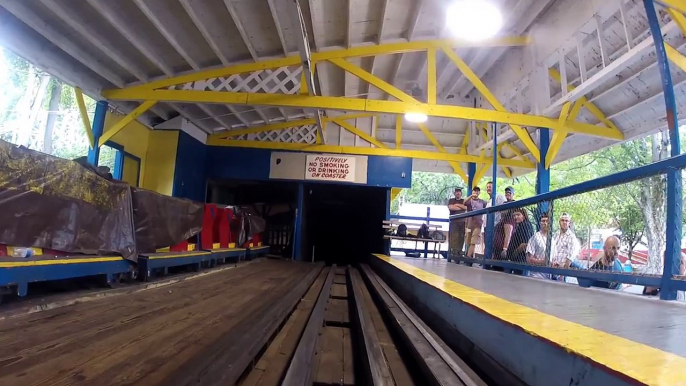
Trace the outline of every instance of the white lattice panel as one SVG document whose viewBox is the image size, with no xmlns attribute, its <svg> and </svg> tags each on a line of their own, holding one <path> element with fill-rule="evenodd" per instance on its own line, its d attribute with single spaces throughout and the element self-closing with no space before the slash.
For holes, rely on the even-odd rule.
<svg viewBox="0 0 686 386">
<path fill-rule="evenodd" d="M 231 75 L 227 77 L 219 77 L 172 86 L 168 89 L 194 90 L 199 91 L 234 92 L 262 93 L 279 94 L 294 94 L 300 91 L 300 76 L 303 68 L 298 66 L 296 67 L 282 67 L 280 68 L 256 71 L 251 73 Z"/>
<path fill-rule="evenodd" d="M 314 144 L 316 141 L 317 132 L 316 125 L 306 125 L 304 126 L 294 127 L 281 130 L 276 130 L 242 135 L 232 138 L 238 140 L 244 140 L 268 142 L 295 143 L 310 144 Z"/>
</svg>

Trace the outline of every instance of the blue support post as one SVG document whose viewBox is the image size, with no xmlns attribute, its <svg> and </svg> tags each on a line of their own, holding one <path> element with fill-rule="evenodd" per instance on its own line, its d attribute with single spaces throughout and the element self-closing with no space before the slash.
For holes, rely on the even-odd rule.
<svg viewBox="0 0 686 386">
<path fill-rule="evenodd" d="M 88 152 L 88 162 L 95 166 L 98 166 L 99 157 L 100 149 L 99 143 L 100 139 L 103 133 L 106 114 L 108 109 L 108 101 L 98 101 L 96 104 L 96 108 L 92 125 L 92 129 L 94 141 L 94 147 L 90 148 Z"/>
<path fill-rule="evenodd" d="M 550 143 L 550 130 L 546 128 L 539 128 L 539 143 L 540 161 L 537 165 L 536 188 L 536 194 L 547 193 L 550 189 L 550 170 L 545 168 L 545 161 Z"/>
<path fill-rule="evenodd" d="M 386 210 L 385 219 L 386 221 L 390 221 L 391 217 L 391 188 L 387 188 L 386 191 Z M 392 240 L 388 239 L 384 239 L 384 254 L 390 256 L 391 252 L 391 246 Z"/>
<path fill-rule="evenodd" d="M 467 196 L 471 196 L 474 183 L 474 179 L 476 172 L 476 164 L 474 163 L 468 163 L 467 166 L 468 179 L 467 184 Z"/>
<path fill-rule="evenodd" d="M 428 242 L 426 241 L 424 241 L 424 258 L 428 258 Z M 427 213 L 426 220 L 427 228 L 430 222 L 430 208 L 431 207 L 427 206 Z"/>
<path fill-rule="evenodd" d="M 481 267 L 486 268 L 485 260 L 488 258 L 496 258 L 491 255 L 494 236 L 494 225 L 495 218 L 494 213 L 488 213 L 487 216 L 487 220 L 485 232 L 485 250 L 483 255 L 484 261 Z M 493 134 L 493 158 L 492 165 L 493 169 L 492 174 L 492 186 L 491 205 L 492 207 L 496 206 L 497 186 L 497 161 L 498 155 L 497 144 L 497 127 L 494 122 L 491 126 Z"/>
<path fill-rule="evenodd" d="M 296 206 L 295 221 L 294 232 L 293 255 L 293 259 L 301 261 L 302 259 L 302 235 L 303 231 L 302 227 L 304 198 L 304 183 L 298 183 L 298 192 Z"/>
<path fill-rule="evenodd" d="M 671 280 L 679 271 L 681 255 L 682 203 L 682 187 L 681 170 L 675 169 L 668 169 L 667 174 L 666 244 L 663 273 L 661 283 L 660 298 L 664 300 L 676 300 L 676 292 L 671 285 Z M 676 103 L 671 75 L 658 18 L 653 0 L 644 0 L 644 5 L 655 46 L 657 61 L 661 76 L 665 102 L 671 152 L 671 156 L 680 155 L 680 147 L 678 121 Z"/>
<path fill-rule="evenodd" d="M 549 192 L 550 190 L 550 169 L 545 169 L 545 161 L 550 144 L 550 130 L 546 128 L 539 128 L 539 143 L 540 161 L 537 165 L 537 169 L 535 191 L 536 195 Z M 536 225 L 537 230 L 540 230 L 540 218 L 543 213 L 547 213 L 550 207 L 548 202 L 541 202 L 537 204 Z M 549 212 L 550 218 L 552 218 L 552 213 Z"/>
</svg>

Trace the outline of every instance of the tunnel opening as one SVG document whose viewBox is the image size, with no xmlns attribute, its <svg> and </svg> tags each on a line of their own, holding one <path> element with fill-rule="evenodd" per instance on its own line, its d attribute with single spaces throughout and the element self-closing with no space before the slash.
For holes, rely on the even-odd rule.
<svg viewBox="0 0 686 386">
<path fill-rule="evenodd" d="M 302 256 L 305 261 L 323 261 L 330 264 L 354 264 L 364 259 L 371 253 L 382 253 L 384 245 L 382 223 L 386 214 L 386 188 L 332 184 L 305 184 L 303 214 Z"/>
<path fill-rule="evenodd" d="M 295 216 L 298 187 L 296 183 L 283 181 L 218 180 L 209 182 L 207 193 L 207 202 L 236 207 L 242 212 L 262 217 L 266 220 L 263 243 L 270 246 L 270 254 L 292 259 Z"/>
</svg>

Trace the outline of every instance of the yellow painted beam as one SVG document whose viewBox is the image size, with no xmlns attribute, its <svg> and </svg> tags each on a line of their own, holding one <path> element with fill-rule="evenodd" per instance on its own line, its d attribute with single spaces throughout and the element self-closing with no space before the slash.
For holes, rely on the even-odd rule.
<svg viewBox="0 0 686 386">
<path fill-rule="evenodd" d="M 619 135 L 623 135 L 617 126 L 610 120 L 606 116 L 596 105 L 586 99 L 586 97 L 582 97 L 577 100 L 582 102 L 579 108 L 584 107 L 595 117 L 608 128 L 612 129 L 615 133 Z M 559 83 L 561 82 L 561 76 L 559 72 L 555 69 L 550 68 L 549 71 L 549 75 L 555 80 Z M 568 85 L 569 91 L 571 91 L 576 88 L 572 85 Z M 576 114 L 574 119 L 568 119 L 567 125 L 569 126 L 569 121 L 576 121 Z M 568 132 L 574 132 L 569 130 L 568 130 Z"/>
<path fill-rule="evenodd" d="M 581 99 L 574 102 L 574 106 L 572 108 L 572 102 L 568 102 L 563 105 L 562 110 L 558 119 L 558 126 L 560 129 L 554 132 L 545 161 L 545 168 L 549 169 L 552 162 L 561 148 L 567 134 L 565 127 L 565 121 L 575 119 L 579 112 L 583 102 Z M 572 113 L 569 112 L 571 108 Z"/>
<path fill-rule="evenodd" d="M 476 172 L 474 179 L 474 186 L 478 186 L 481 181 L 483 178 L 487 170 L 491 167 L 492 163 L 488 161 L 488 163 L 483 164 L 480 169 Z M 497 161 L 500 162 L 500 161 L 501 160 Z"/>
<path fill-rule="evenodd" d="M 333 122 L 353 134 L 358 136 L 376 147 L 381 148 L 387 149 L 389 147 L 367 134 L 360 130 L 356 127 L 348 123 L 343 120 L 334 120 Z"/>
<path fill-rule="evenodd" d="M 363 57 L 401 53 L 424 51 L 431 47 L 437 48 L 446 45 L 453 47 L 477 47 L 522 46 L 530 44 L 531 38 L 513 36 L 511 37 L 501 37 L 482 42 L 476 42 L 449 40 L 429 40 L 354 47 L 346 49 L 317 52 L 311 54 L 311 62 L 316 62 L 339 58 Z M 128 89 L 157 89 L 190 82 L 264 70 L 288 66 L 300 66 L 301 60 L 298 55 L 288 57 L 234 65 L 216 69 L 199 71 L 192 73 L 158 80 L 143 84 L 132 86 Z"/>
<path fill-rule="evenodd" d="M 249 134 L 287 129 L 288 128 L 297 127 L 316 124 L 316 120 L 313 118 L 300 120 L 283 122 L 272 124 L 228 131 L 210 135 L 209 138 L 214 138 L 219 140 L 242 135 Z M 335 119 L 338 120 L 345 120 L 361 118 L 368 118 L 374 116 L 374 114 L 366 113 L 360 113 L 356 114 L 349 114 L 332 117 L 322 117 L 322 123 L 329 122 Z"/>
<path fill-rule="evenodd" d="M 505 108 L 492 93 L 481 80 L 463 60 L 454 52 L 452 48 L 448 46 L 444 46 L 443 51 L 462 73 L 482 95 L 493 107 L 496 110 L 502 112 L 506 112 Z M 538 148 L 529 134 L 527 130 L 522 127 L 518 124 L 510 124 L 510 127 L 520 140 L 533 156 L 536 161 L 540 161 L 540 153 Z"/>
<path fill-rule="evenodd" d="M 416 99 L 409 95 L 382 79 L 343 59 L 337 59 L 328 60 L 348 73 L 352 74 L 383 91 L 403 102 L 412 103 L 419 103 Z"/>
<path fill-rule="evenodd" d="M 75 94 L 75 98 L 78 106 L 81 118 L 87 136 L 89 140 L 90 147 L 95 149 L 95 142 L 91 124 L 89 118 L 83 95 L 81 88 L 75 86 L 74 90 Z"/>
<path fill-rule="evenodd" d="M 431 116 L 489 122 L 494 122 L 534 127 L 546 127 L 555 130 L 558 122 L 551 118 L 533 115 L 505 112 L 469 107 L 449 105 L 430 105 L 422 103 L 408 103 L 397 101 L 359 99 L 355 98 L 299 95 L 220 92 L 188 90 L 124 90 L 107 90 L 102 93 L 108 100 L 157 100 L 161 102 L 206 103 L 230 104 L 239 105 L 307 108 L 352 111 L 360 111 L 372 113 L 401 114 L 408 112 L 418 112 Z M 624 139 L 623 133 L 604 127 L 577 122 L 571 122 L 566 124 L 569 132 L 605 138 L 620 140 Z"/>
<path fill-rule="evenodd" d="M 401 115 L 397 115 L 396 118 L 396 123 L 395 130 L 396 128 L 395 137 L 395 143 L 396 143 L 395 147 L 396 149 L 400 149 L 401 148 L 402 138 L 402 119 L 403 119 Z"/>
<path fill-rule="evenodd" d="M 523 159 L 525 159 L 525 158 L 521 151 L 514 145 L 510 143 L 506 143 L 506 147 L 507 147 L 517 156 Z"/>
<path fill-rule="evenodd" d="M 464 135 L 460 151 L 460 154 L 466 154 L 467 152 L 467 148 L 469 141 L 469 130 L 467 130 Z"/>
<path fill-rule="evenodd" d="M 492 162 L 489 158 L 477 156 L 434 152 L 429 151 L 365 147 L 352 147 L 329 145 L 318 145 L 295 143 L 289 143 L 262 141 L 224 140 L 219 141 L 215 140 L 208 140 L 208 145 L 217 146 L 248 148 L 254 148 L 278 150 L 287 150 L 309 152 L 317 152 L 343 154 L 369 155 L 399 157 L 433 160 L 439 161 L 470 162 L 479 164 Z M 498 162 L 506 166 L 521 168 L 532 169 L 536 167 L 532 162 L 518 160 L 499 158 Z"/>
<path fill-rule="evenodd" d="M 305 75 L 306 73 L 304 68 L 301 72 L 300 83 L 300 87 L 299 94 L 304 95 L 310 94 L 309 93 L 309 91 L 306 78 Z"/>
<path fill-rule="evenodd" d="M 418 126 L 422 132 L 429 140 L 440 153 L 448 154 L 447 150 L 443 147 L 434 135 L 433 135 L 425 124 L 419 123 Z M 453 162 L 449 162 L 455 173 L 459 175 L 464 180 L 462 181 L 467 181 L 467 176 L 461 166 L 458 162 Z"/>
<path fill-rule="evenodd" d="M 512 173 L 510 169 L 507 167 L 502 166 L 501 168 L 506 177 L 510 178 L 512 177 Z M 501 142 L 497 147 L 497 153 L 496 153 L 500 159 L 500 155 L 502 148 L 508 143 L 504 142 Z"/>
<path fill-rule="evenodd" d="M 436 83 L 437 79 L 436 72 L 436 48 L 430 47 L 427 51 L 427 104 L 436 104 Z"/>
<path fill-rule="evenodd" d="M 682 14 L 686 14 L 686 2 L 683 1 L 685 0 L 659 0 L 657 1 L 672 9 L 677 11 Z"/>
<path fill-rule="evenodd" d="M 402 189 L 403 188 L 391 188 L 391 201 L 393 200 L 401 193 Z"/>
<path fill-rule="evenodd" d="M 126 126 L 132 122 L 155 105 L 158 101 L 145 101 L 139 106 L 115 124 L 106 132 L 101 136 L 99 142 L 99 146 L 103 145 Z"/>
<path fill-rule="evenodd" d="M 668 44 L 665 44 L 666 53 L 670 61 L 677 65 L 682 71 L 686 71 L 686 56 L 683 55 L 678 51 Z"/>
</svg>

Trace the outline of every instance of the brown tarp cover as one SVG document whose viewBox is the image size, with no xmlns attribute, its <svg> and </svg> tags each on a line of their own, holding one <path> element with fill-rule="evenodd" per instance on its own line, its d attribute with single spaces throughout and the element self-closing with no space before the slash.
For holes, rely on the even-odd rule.
<svg viewBox="0 0 686 386">
<path fill-rule="evenodd" d="M 93 168 L 85 167 L 75 162 L 44 154 L 0 140 L 0 243 L 15 246 L 47 248 L 71 253 L 96 254 L 119 254 L 128 259 L 135 259 L 136 255 L 131 206 L 131 193 L 128 184 L 113 182 L 97 174 Z"/>
<path fill-rule="evenodd" d="M 148 190 L 132 187 L 133 211 L 137 249 L 139 253 L 152 253 L 159 248 L 168 247 L 179 243 L 199 233 L 202 227 L 204 210 L 204 204 L 199 203 L 184 199 L 170 197 Z"/>
</svg>

